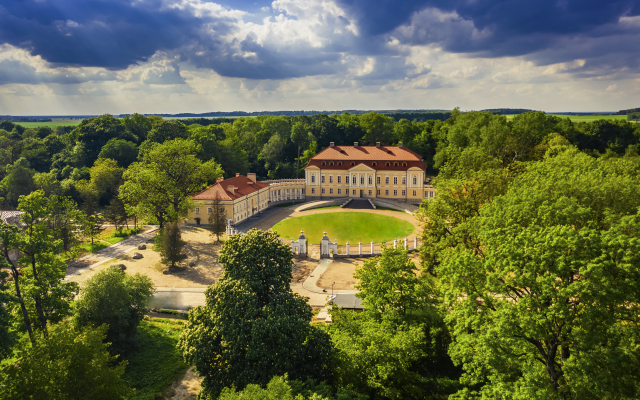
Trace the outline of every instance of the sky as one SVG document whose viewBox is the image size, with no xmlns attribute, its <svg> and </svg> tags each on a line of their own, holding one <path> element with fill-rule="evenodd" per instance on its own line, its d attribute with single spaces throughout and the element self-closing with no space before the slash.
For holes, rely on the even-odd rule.
<svg viewBox="0 0 640 400">
<path fill-rule="evenodd" d="M 525 108 L 555 112 L 615 111 L 640 106 L 640 0 L 317 0 L 235 1 L 173 0 L 1 0 L 0 5 L 0 115 L 40 115 L 207 112 L 216 111 L 451 109 Z"/>
</svg>

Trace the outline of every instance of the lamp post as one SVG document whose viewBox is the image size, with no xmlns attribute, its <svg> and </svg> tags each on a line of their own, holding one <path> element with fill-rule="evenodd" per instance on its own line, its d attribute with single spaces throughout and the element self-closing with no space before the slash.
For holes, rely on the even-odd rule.
<svg viewBox="0 0 640 400">
<path fill-rule="evenodd" d="M 334 288 L 333 290 L 335 283 L 336 282 L 333 282 L 332 287 L 332 297 L 334 293 Z"/>
</svg>

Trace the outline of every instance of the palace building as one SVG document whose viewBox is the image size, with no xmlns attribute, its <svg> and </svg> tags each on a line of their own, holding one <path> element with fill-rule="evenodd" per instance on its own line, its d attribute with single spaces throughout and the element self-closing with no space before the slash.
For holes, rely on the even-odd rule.
<svg viewBox="0 0 640 400">
<path fill-rule="evenodd" d="M 426 174 L 426 164 L 418 154 L 404 147 L 402 143 L 397 146 L 360 146 L 357 141 L 353 146 L 335 146 L 333 142 L 329 146 L 311 159 L 305 168 L 305 178 L 264 181 L 257 182 L 255 172 L 244 176 L 239 174 L 229 179 L 220 178 L 213 186 L 193 196 L 194 208 L 188 213 L 188 222 L 196 225 L 207 224 L 214 200 L 217 196 L 225 208 L 228 224 L 233 225 L 239 223 L 273 205 L 288 201 L 331 200 L 354 198 L 366 198 L 404 202 L 418 203 L 423 199 L 432 199 L 435 195 L 435 190 Z"/>
<path fill-rule="evenodd" d="M 412 201 L 417 202 L 432 195 L 433 187 L 426 182 L 426 164 L 418 154 L 404 147 L 402 143 L 397 146 L 381 146 L 379 142 L 374 146 L 360 146 L 356 141 L 353 146 L 335 146 L 334 143 L 313 157 L 305 168 L 305 183 L 307 195 L 307 200 L 312 199 L 340 197 L 382 198 L 403 201 Z"/>
</svg>

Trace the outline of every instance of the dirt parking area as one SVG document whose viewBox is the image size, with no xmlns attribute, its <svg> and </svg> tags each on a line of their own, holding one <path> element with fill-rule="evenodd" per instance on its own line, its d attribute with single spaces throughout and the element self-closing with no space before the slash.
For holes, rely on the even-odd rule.
<svg viewBox="0 0 640 400">
<path fill-rule="evenodd" d="M 355 290 L 355 285 L 359 283 L 359 280 L 353 277 L 357 266 L 361 266 L 368 258 L 343 258 L 334 260 L 316 283 L 317 286 L 324 289 L 331 289 L 333 283 L 336 282 L 332 289 L 337 290 Z M 417 265 L 419 264 L 419 254 L 414 252 L 409 254 L 409 258 Z"/>
<path fill-rule="evenodd" d="M 222 244 L 213 244 L 213 239 L 209 231 L 201 228 L 187 226 L 182 228 L 182 238 L 186 243 L 184 250 L 187 257 L 181 266 L 188 266 L 188 262 L 195 262 L 195 266 L 189 267 L 184 271 L 173 274 L 166 275 L 162 273 L 167 267 L 161 261 L 160 254 L 152 249 L 153 243 L 148 241 L 146 250 L 133 250 L 121 256 L 89 270 L 77 269 L 82 272 L 78 275 L 68 276 L 69 281 L 77 282 L 81 284 L 97 272 L 115 264 L 125 264 L 127 273 L 131 274 L 140 273 L 148 276 L 157 287 L 199 287 L 208 286 L 216 282 L 221 276 L 223 269 L 222 265 L 218 263 L 218 252 Z M 133 259 L 134 251 L 143 254 L 143 259 Z"/>
</svg>

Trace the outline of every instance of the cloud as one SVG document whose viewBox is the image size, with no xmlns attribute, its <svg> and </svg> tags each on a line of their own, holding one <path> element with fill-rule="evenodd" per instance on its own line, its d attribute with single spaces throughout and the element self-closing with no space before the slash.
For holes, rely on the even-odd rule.
<svg viewBox="0 0 640 400">
<path fill-rule="evenodd" d="M 90 82 L 114 80 L 116 75 L 107 71 L 89 72 L 64 69 L 44 71 L 39 71 L 33 66 L 18 60 L 12 59 L 4 59 L 0 61 L 0 85 L 9 84 L 76 84 L 84 82 Z"/>
</svg>

